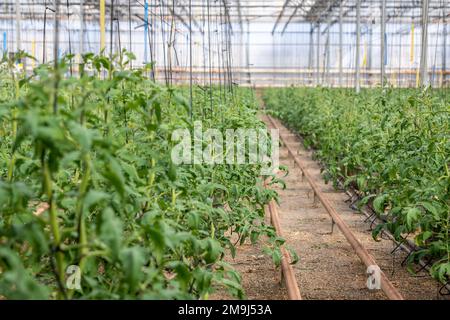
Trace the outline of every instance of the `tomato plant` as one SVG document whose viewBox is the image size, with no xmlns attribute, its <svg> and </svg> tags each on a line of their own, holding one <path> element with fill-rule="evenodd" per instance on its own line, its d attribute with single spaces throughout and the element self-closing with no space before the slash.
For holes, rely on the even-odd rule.
<svg viewBox="0 0 450 320">
<path fill-rule="evenodd" d="M 266 90 L 264 98 L 269 112 L 283 120 L 288 126 L 302 135 L 306 145 L 315 148 L 317 157 L 327 166 L 324 174 L 325 180 L 343 181 L 346 186 L 356 189 L 362 196 L 361 204 L 369 204 L 385 222 L 373 231 L 375 238 L 383 228 L 389 230 L 399 242 L 413 236 L 419 249 L 410 258 L 410 263 L 424 257 L 433 263 L 431 271 L 433 276 L 443 282 L 449 281 L 450 275 L 450 104 L 447 90 L 437 90 L 395 89 L 389 88 L 364 90 L 359 96 L 351 90 L 322 88 L 306 89 L 286 88 Z"/>
<path fill-rule="evenodd" d="M 204 107 L 210 96 L 209 90 L 195 87 L 192 119 L 188 113 L 187 88 L 162 86 L 147 78 L 148 68 L 131 70 L 127 67 L 134 57 L 132 53 L 124 51 L 111 58 L 90 53 L 83 55 L 79 75 L 69 76 L 67 72 L 72 56 L 62 58 L 57 69 L 47 64 L 38 66 L 30 77 L 14 68 L 17 57 L 3 58 L 0 74 L 0 254 L 0 296 L 10 299 L 25 298 L 30 299 L 174 299 L 207 298 L 215 286 L 224 285 L 237 297 L 244 297 L 240 281 L 240 275 L 222 260 L 226 249 L 235 254 L 235 243 L 231 242 L 229 232 L 238 234 L 241 244 L 247 239 L 254 241 L 266 234 L 273 243 L 271 250 L 276 253 L 278 241 L 273 229 L 264 223 L 264 205 L 276 196 L 276 192 L 262 188 L 259 165 L 173 165 L 170 155 L 173 145 L 171 134 L 175 129 L 186 128 L 193 131 L 193 120 L 203 120 L 203 125 L 224 130 L 230 128 L 262 128 L 263 124 L 257 117 L 255 100 L 250 90 L 238 89 L 224 101 L 216 88 L 211 88 L 214 110 Z M 79 267 L 81 275 L 80 288 L 67 288 L 66 283 L 68 266 Z"/>
</svg>

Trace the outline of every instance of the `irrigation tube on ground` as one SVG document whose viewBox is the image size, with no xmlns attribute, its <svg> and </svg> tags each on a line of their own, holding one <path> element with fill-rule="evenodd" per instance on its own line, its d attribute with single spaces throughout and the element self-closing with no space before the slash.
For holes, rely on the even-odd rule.
<svg viewBox="0 0 450 320">
<path fill-rule="evenodd" d="M 372 266 L 378 266 L 376 262 L 366 249 L 355 236 L 348 226 L 324 196 L 315 183 L 307 170 L 306 170 L 304 165 L 298 158 L 289 146 L 285 142 L 283 137 L 280 133 L 280 139 L 285 146 L 292 157 L 301 170 L 304 176 L 312 188 L 315 194 L 329 214 L 334 222 L 339 228 L 347 240 L 354 249 L 359 258 L 367 267 Z M 383 271 L 380 271 L 381 281 L 381 288 L 382 290 L 390 300 L 403 300 L 403 297 L 386 276 Z M 269 120 L 274 128 L 278 128 L 272 117 L 268 116 Z"/>
<path fill-rule="evenodd" d="M 291 259 L 289 252 L 282 246 L 280 249 L 282 256 L 281 263 L 282 273 L 285 281 L 287 292 L 288 290 L 288 296 L 290 300 L 302 300 L 300 292 L 294 272 L 291 263 L 290 265 Z M 282 231 L 279 219 L 278 212 L 274 200 L 272 200 L 269 204 L 265 206 L 265 211 L 270 217 L 271 222 L 278 236 L 282 238 Z M 264 185 L 267 186 L 266 180 Z"/>
</svg>

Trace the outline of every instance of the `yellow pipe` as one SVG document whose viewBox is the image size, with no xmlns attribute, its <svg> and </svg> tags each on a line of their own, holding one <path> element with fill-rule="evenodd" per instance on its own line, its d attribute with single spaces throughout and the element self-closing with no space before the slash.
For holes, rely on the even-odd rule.
<svg viewBox="0 0 450 320">
<path fill-rule="evenodd" d="M 35 39 L 33 39 L 31 45 L 31 54 L 34 59 L 36 56 L 36 43 Z M 33 59 L 31 59 L 31 63 L 33 70 L 35 67 L 35 60 Z"/>
<path fill-rule="evenodd" d="M 105 47 L 105 0 L 100 0 L 100 51 L 102 51 Z"/>
<path fill-rule="evenodd" d="M 416 75 L 416 87 L 418 88 L 420 85 L 420 68 L 417 68 Z"/>
<path fill-rule="evenodd" d="M 391 79 L 391 83 L 393 87 L 397 87 L 395 86 L 398 85 L 397 80 L 397 75 L 394 70 L 393 72 L 392 70 Z"/>
<path fill-rule="evenodd" d="M 410 60 L 411 64 L 414 64 L 415 56 L 415 25 L 416 24 L 412 23 L 411 30 L 411 39 L 410 56 Z M 416 74 L 416 87 L 419 87 L 420 85 L 420 71 L 419 67 L 417 67 Z"/>
<path fill-rule="evenodd" d="M 364 47 L 363 63 L 362 67 L 365 68 L 367 67 L 367 50 L 368 52 L 367 42 L 365 42 Z"/>
</svg>

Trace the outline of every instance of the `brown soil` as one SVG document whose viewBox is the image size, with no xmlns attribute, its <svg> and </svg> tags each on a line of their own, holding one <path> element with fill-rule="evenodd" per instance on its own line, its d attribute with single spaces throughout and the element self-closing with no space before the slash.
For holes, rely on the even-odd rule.
<svg viewBox="0 0 450 320">
<path fill-rule="evenodd" d="M 289 155 L 285 146 L 280 147 L 280 164 L 289 167 L 289 174 L 285 179 L 286 189 L 277 189 L 280 196 L 279 211 L 281 226 L 287 245 L 297 253 L 300 259 L 294 267 L 302 298 L 308 300 L 381 300 L 387 298 L 381 290 L 371 291 L 366 287 L 367 276 L 365 267 L 336 225 L 333 231 L 330 216 L 320 203 L 314 200 L 312 189 L 306 180 L 302 180 L 301 171 Z M 323 180 L 318 163 L 312 159 L 312 152 L 304 148 L 299 138 L 283 126 L 279 121 L 275 120 L 283 136 L 293 150 L 298 150 L 298 157 L 307 167 L 315 182 L 356 236 L 374 258 L 377 263 L 405 299 L 440 299 L 438 292 L 440 285 L 427 274 L 426 270 L 412 276 L 401 263 L 407 255 L 398 249 L 393 255 L 391 251 L 396 247 L 391 240 L 374 241 L 371 235 L 370 223 L 365 221 L 365 216 L 349 208 L 348 197 L 343 191 L 337 191 Z M 237 255 L 234 260 L 230 255 L 224 260 L 233 265 L 242 276 L 242 284 L 249 299 L 276 300 L 287 299 L 286 289 L 280 283 L 281 279 L 279 269 L 275 269 L 271 259 L 262 253 L 263 244 L 254 245 L 246 244 L 237 248 Z M 229 295 L 223 290 L 219 290 L 211 299 L 228 299 Z M 264 114 L 262 119 L 270 129 L 271 123 Z"/>
<path fill-rule="evenodd" d="M 288 245 L 296 251 L 300 258 L 299 262 L 294 268 L 301 292 L 304 299 L 341 299 L 346 300 L 387 299 L 382 291 L 369 291 L 366 286 L 366 269 L 337 227 L 331 232 L 332 225 L 329 215 L 319 202 L 315 202 L 311 188 L 306 180 L 302 181 L 301 172 L 289 155 L 285 147 L 280 147 L 280 164 L 288 166 L 291 173 L 285 179 L 287 186 L 285 190 L 278 189 L 281 200 L 279 210 L 282 228 Z M 331 202 L 358 239 L 367 249 L 388 277 L 406 299 L 437 299 L 439 284 L 428 276 L 426 271 L 416 275 L 412 275 L 400 264 L 406 256 L 404 252 L 398 251 L 392 256 L 391 252 L 394 247 L 393 241 L 388 240 L 374 241 L 369 230 L 369 223 L 365 222 L 365 216 L 349 208 L 349 204 L 345 202 L 349 197 L 343 192 L 335 190 L 332 186 L 325 184 L 321 174 L 319 164 L 312 159 L 312 152 L 305 149 L 296 135 L 291 134 L 278 120 L 277 125 L 280 129 L 280 133 L 292 149 L 298 150 L 298 157 L 307 167 L 315 182 Z M 262 118 L 270 128 L 270 123 L 267 118 Z"/>
<path fill-rule="evenodd" d="M 281 281 L 281 274 L 279 269 L 275 267 L 270 257 L 263 253 L 264 243 L 264 239 L 261 239 L 257 244 L 245 243 L 237 248 L 237 253 L 234 260 L 229 253 L 225 258 L 225 261 L 230 264 L 241 274 L 242 280 L 241 284 L 245 290 L 246 298 L 250 300 L 283 300 L 287 299 L 287 293 Z M 215 300 L 232 299 L 231 296 L 224 288 L 219 288 L 217 292 L 209 298 Z"/>
</svg>

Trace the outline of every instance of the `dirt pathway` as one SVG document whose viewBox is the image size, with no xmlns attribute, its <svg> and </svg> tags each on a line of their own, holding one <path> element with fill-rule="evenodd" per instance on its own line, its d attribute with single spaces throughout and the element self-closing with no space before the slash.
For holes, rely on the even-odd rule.
<svg viewBox="0 0 450 320">
<path fill-rule="evenodd" d="M 240 273 L 242 280 L 241 284 L 244 289 L 247 299 L 252 300 L 287 300 L 287 291 L 281 283 L 281 275 L 280 270 L 276 268 L 271 258 L 263 253 L 264 243 L 264 239 L 261 239 L 257 244 L 253 245 L 249 242 L 237 247 L 235 259 L 233 259 L 230 254 L 227 254 L 224 260 L 231 265 Z M 219 300 L 232 298 L 225 289 L 220 289 L 209 298 Z"/>
<path fill-rule="evenodd" d="M 300 258 L 299 263 L 294 267 L 303 299 L 387 299 L 382 291 L 369 291 L 366 287 L 366 269 L 337 227 L 331 232 L 331 219 L 326 211 L 319 202 L 315 203 L 312 191 L 306 179 L 302 181 L 300 168 L 296 167 L 292 158 L 288 156 L 287 150 L 283 145 L 280 149 L 280 164 L 285 165 L 289 168 L 290 174 L 285 179 L 287 187 L 285 190 L 278 189 L 280 200 L 279 212 L 281 220 L 281 225 L 288 245 L 296 251 Z M 287 138 L 287 142 L 293 150 L 298 150 L 299 157 L 307 166 L 316 183 L 325 194 L 359 240 L 373 256 L 381 268 L 406 299 L 437 299 L 438 283 L 431 279 L 424 271 L 416 276 L 411 275 L 401 264 L 406 255 L 402 251 L 392 255 L 393 242 L 389 240 L 374 241 L 364 216 L 349 208 L 349 205 L 345 202 L 348 198 L 344 192 L 337 191 L 330 185 L 325 184 L 320 172 L 320 168 L 317 162 L 312 159 L 312 153 L 304 149 L 298 137 L 290 133 L 279 121 L 275 120 L 280 130 L 280 134 Z M 263 115 L 263 121 L 271 128 L 269 120 Z"/>
<path fill-rule="evenodd" d="M 300 259 L 294 268 L 303 299 L 324 300 L 328 299 L 345 300 L 377 300 L 388 299 L 382 291 L 369 291 L 366 286 L 367 277 L 365 267 L 336 225 L 333 231 L 330 217 L 319 201 L 315 202 L 312 190 L 307 181 L 302 179 L 301 172 L 289 155 L 286 146 L 280 146 L 280 164 L 289 167 L 289 175 L 285 177 L 286 189 L 277 189 L 280 196 L 279 211 L 281 226 L 288 245 L 297 253 Z M 277 126 L 291 148 L 298 151 L 298 155 L 319 187 L 358 239 L 363 244 L 405 299 L 439 299 L 438 290 L 440 286 L 437 282 L 430 278 L 427 272 L 423 271 L 416 275 L 411 275 L 401 263 L 407 255 L 399 250 L 391 254 L 395 244 L 390 240 L 373 241 L 369 223 L 365 221 L 365 216 L 349 208 L 348 197 L 344 192 L 335 190 L 331 184 L 325 184 L 321 174 L 319 165 L 312 157 L 312 152 L 304 148 L 300 139 L 275 119 Z M 249 300 L 287 300 L 287 291 L 280 283 L 280 270 L 275 268 L 271 259 L 262 253 L 264 244 L 261 242 L 255 245 L 247 243 L 237 248 L 237 254 L 234 259 L 228 254 L 224 260 L 230 264 L 242 275 L 242 285 Z M 224 290 L 220 290 L 210 299 L 226 299 L 231 298 Z M 266 115 L 262 115 L 261 119 L 265 122 L 268 128 L 272 126 Z"/>
</svg>

